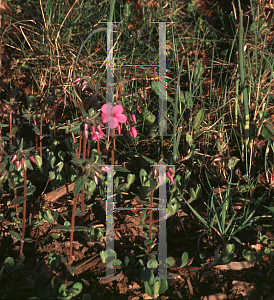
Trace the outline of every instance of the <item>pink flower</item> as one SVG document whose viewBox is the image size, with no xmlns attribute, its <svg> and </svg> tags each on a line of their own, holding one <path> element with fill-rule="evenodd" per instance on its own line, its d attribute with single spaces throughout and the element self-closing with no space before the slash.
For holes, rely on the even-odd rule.
<svg viewBox="0 0 274 300">
<path fill-rule="evenodd" d="M 110 170 L 110 168 L 106 166 L 107 167 L 102 167 L 102 171 L 109 172 Z"/>
<path fill-rule="evenodd" d="M 20 162 L 18 161 L 16 161 L 16 166 L 18 171 L 19 170 Z"/>
<path fill-rule="evenodd" d="M 175 174 L 172 168 L 170 167 L 169 166 L 169 170 L 174 176 Z"/>
<path fill-rule="evenodd" d="M 108 126 L 112 129 L 118 127 L 119 122 L 120 123 L 124 123 L 127 121 L 127 117 L 123 114 L 122 115 L 123 109 L 124 108 L 120 105 L 117 105 L 113 107 L 111 104 L 104 104 L 102 107 L 102 119 L 103 123 L 104 123 L 108 122 Z"/>
<path fill-rule="evenodd" d="M 21 164 L 23 167 L 24 163 L 24 157 L 22 157 L 21 160 Z"/>
<path fill-rule="evenodd" d="M 174 186 L 174 180 L 170 173 L 168 172 L 166 172 L 166 174 Z"/>
<path fill-rule="evenodd" d="M 99 141 L 101 138 L 106 137 L 106 136 L 103 131 L 102 131 L 100 126 L 98 125 L 97 127 L 99 132 L 95 132 L 95 130 L 94 126 L 92 126 L 92 130 L 93 134 L 92 135 L 92 139 L 96 141 Z"/>
<path fill-rule="evenodd" d="M 97 186 L 98 184 L 98 180 L 96 176 L 94 176 L 94 180 L 96 184 Z"/>
<path fill-rule="evenodd" d="M 30 159 L 34 164 L 35 162 L 35 160 L 33 156 L 31 156 Z"/>
<path fill-rule="evenodd" d="M 133 138 L 136 138 L 137 136 L 137 132 L 135 128 L 136 127 L 131 127 L 130 133 Z"/>
<path fill-rule="evenodd" d="M 17 155 L 14 155 L 11 161 L 12 162 L 14 162 L 17 157 Z"/>
<path fill-rule="evenodd" d="M 136 124 L 136 117 L 133 113 L 131 116 L 133 120 L 134 124 Z"/>
</svg>

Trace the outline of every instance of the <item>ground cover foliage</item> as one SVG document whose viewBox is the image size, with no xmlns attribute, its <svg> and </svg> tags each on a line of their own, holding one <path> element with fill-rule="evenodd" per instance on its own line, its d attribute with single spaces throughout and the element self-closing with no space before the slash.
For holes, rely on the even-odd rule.
<svg viewBox="0 0 274 300">
<path fill-rule="evenodd" d="M 190 299 L 274 299 L 273 246 L 273 185 L 274 181 L 273 124 L 273 6 L 267 1 L 112 1 L 15 1 L 0 1 L 1 18 L 0 113 L 0 227 L 0 295 L 2 299 Z M 158 137 L 159 83 L 158 67 L 118 67 L 118 65 L 157 65 L 159 57 L 159 26 L 158 22 L 166 22 L 167 86 L 167 136 Z M 159 204 L 159 188 L 166 179 L 167 197 L 167 275 L 175 279 L 158 278 L 158 260 L 159 214 L 156 208 Z M 111 117 L 103 106 L 106 102 L 106 58 L 107 36 L 105 22 L 113 22 L 114 93 L 115 109 Z M 114 165 L 114 206 L 122 210 L 114 210 L 114 251 L 106 251 L 106 180 L 110 170 L 105 165 Z M 107 119 L 114 116 L 120 124 L 117 128 L 122 135 L 108 138 Z M 115 267 L 116 278 L 106 278 L 106 264 Z M 167 172 L 161 173 L 158 167 L 152 165 L 167 164 Z M 122 122 L 121 106 L 128 122 Z"/>
</svg>

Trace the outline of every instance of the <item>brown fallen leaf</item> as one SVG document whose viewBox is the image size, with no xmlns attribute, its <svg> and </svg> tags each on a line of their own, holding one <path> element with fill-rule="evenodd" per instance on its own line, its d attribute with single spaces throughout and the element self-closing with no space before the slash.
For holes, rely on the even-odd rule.
<svg viewBox="0 0 274 300">
<path fill-rule="evenodd" d="M 254 266 L 256 263 L 256 261 L 243 261 L 241 262 L 231 262 L 227 264 L 223 265 L 217 265 L 213 267 L 217 269 L 220 270 L 240 270 L 249 268 L 254 267 Z"/>
</svg>

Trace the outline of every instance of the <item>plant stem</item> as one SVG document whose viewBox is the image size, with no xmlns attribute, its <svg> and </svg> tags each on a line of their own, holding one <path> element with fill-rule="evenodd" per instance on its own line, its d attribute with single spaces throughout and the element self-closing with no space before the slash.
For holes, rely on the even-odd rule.
<svg viewBox="0 0 274 300">
<path fill-rule="evenodd" d="M 17 193 L 15 181 L 13 175 L 12 178 L 14 189 L 15 200 L 17 197 Z M 19 204 L 15 205 L 16 211 L 17 221 L 17 223 L 19 219 L 18 210 L 18 205 Z"/>
<path fill-rule="evenodd" d="M 77 193 L 74 197 L 73 204 L 72 216 L 71 220 L 71 224 L 70 239 L 70 249 L 68 263 L 68 267 L 72 266 L 71 265 L 71 261 L 73 245 L 74 228 L 75 220 L 75 215 L 77 200 L 78 195 Z"/>
<path fill-rule="evenodd" d="M 87 140 L 85 136 L 84 137 L 83 153 L 83 161 L 85 161 L 86 153 L 86 144 Z M 83 185 L 82 192 L 82 198 L 81 209 L 81 213 L 83 213 L 84 203 L 84 192 L 85 188 Z M 81 223 L 83 226 L 83 216 L 81 216 Z M 84 171 L 84 167 L 82 167 L 83 173 Z"/>
<path fill-rule="evenodd" d="M 153 219 L 152 221 L 153 214 L 152 216 L 153 210 L 152 211 L 153 199 L 153 189 L 150 193 L 150 219 L 149 234 L 149 240 L 151 240 L 152 227 Z M 148 248 L 147 251 L 147 256 L 151 250 L 151 248 Z"/>
<path fill-rule="evenodd" d="M 21 243 L 20 256 L 20 260 L 22 260 L 23 248 L 25 233 L 25 227 L 26 211 L 26 199 L 23 204 L 23 217 L 22 232 Z M 26 171 L 23 165 L 24 175 L 24 198 L 26 198 Z"/>
<path fill-rule="evenodd" d="M 40 156 L 42 160 L 42 123 L 43 117 L 42 119 L 43 114 L 43 110 L 42 110 L 40 118 Z"/>
</svg>

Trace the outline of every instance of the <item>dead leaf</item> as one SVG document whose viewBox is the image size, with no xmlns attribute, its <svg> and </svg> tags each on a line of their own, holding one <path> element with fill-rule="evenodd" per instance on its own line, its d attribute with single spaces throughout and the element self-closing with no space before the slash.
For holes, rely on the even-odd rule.
<svg viewBox="0 0 274 300">
<path fill-rule="evenodd" d="M 217 265 L 213 267 L 217 269 L 220 270 L 240 270 L 249 268 L 254 267 L 254 266 L 256 263 L 256 261 L 243 261 L 241 262 L 231 262 L 227 264 L 223 265 Z"/>
</svg>

